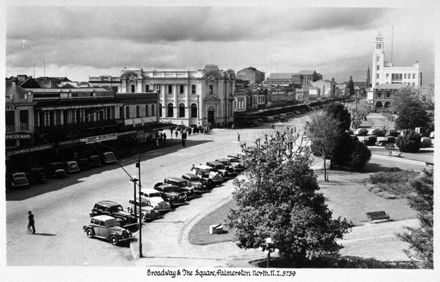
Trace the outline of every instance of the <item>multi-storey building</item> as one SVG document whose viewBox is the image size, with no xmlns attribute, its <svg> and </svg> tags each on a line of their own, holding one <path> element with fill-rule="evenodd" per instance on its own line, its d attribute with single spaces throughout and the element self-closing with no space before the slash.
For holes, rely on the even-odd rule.
<svg viewBox="0 0 440 282">
<path fill-rule="evenodd" d="M 260 71 L 253 67 L 247 67 L 237 72 L 237 79 L 239 79 L 247 81 L 252 85 L 253 84 L 259 84 L 263 82 L 265 78 L 265 73 Z"/>
<path fill-rule="evenodd" d="M 372 109 L 376 111 L 387 111 L 391 110 L 390 108 L 394 105 L 394 101 L 398 96 L 399 90 L 403 88 L 408 87 L 408 85 L 402 84 L 380 84 L 372 89 L 368 94 L 367 100 L 371 105 Z"/>
<path fill-rule="evenodd" d="M 371 77 L 372 87 L 374 88 L 381 84 L 404 84 L 415 88 L 419 88 L 422 83 L 422 78 L 418 62 L 417 62 L 411 66 L 393 66 L 392 62 L 385 61 L 384 40 L 380 32 L 376 38 L 375 47 L 372 58 L 372 62 Z"/>
<path fill-rule="evenodd" d="M 293 79 L 294 73 L 271 73 L 267 79 L 266 78 L 265 84 L 269 86 L 272 85 L 293 85 L 295 82 L 294 77 Z"/>
<path fill-rule="evenodd" d="M 162 121 L 180 125 L 191 126 L 193 125 L 198 126 L 210 124 L 213 126 L 231 124 L 233 120 L 233 111 L 232 107 L 235 79 L 235 74 L 233 70 L 220 70 L 217 65 L 206 65 L 202 68 L 193 70 L 162 70 L 154 69 L 150 70 L 138 69 L 123 69 L 120 77 L 121 79 L 120 93 L 134 93 L 154 90 L 160 92 L 160 98 L 158 111 Z"/>
<path fill-rule="evenodd" d="M 311 89 L 313 88 L 317 90 L 317 97 L 320 98 L 322 97 L 329 98 L 335 97 L 336 93 L 336 84 L 333 78 L 331 81 L 327 80 L 319 80 L 310 82 Z"/>
<path fill-rule="evenodd" d="M 319 80 L 322 80 L 322 74 L 315 72 L 317 71 L 312 71 L 304 70 L 292 75 L 293 82 L 295 85 L 299 85 L 300 87 L 309 86 L 310 86 L 311 82 Z"/>
<path fill-rule="evenodd" d="M 97 87 L 102 87 L 106 88 L 111 89 L 116 93 L 119 92 L 119 88 L 121 84 L 121 79 L 118 75 L 117 77 L 106 75 L 102 75 L 104 76 L 93 77 L 89 77 L 89 83 Z"/>
</svg>

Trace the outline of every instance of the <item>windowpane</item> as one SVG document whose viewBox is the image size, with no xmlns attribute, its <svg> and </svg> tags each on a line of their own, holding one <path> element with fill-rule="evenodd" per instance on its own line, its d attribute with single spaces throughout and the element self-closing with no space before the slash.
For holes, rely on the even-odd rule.
<svg viewBox="0 0 440 282">
<path fill-rule="evenodd" d="M 171 103 L 169 104 L 168 105 L 168 117 L 173 117 L 173 104 Z"/>
</svg>

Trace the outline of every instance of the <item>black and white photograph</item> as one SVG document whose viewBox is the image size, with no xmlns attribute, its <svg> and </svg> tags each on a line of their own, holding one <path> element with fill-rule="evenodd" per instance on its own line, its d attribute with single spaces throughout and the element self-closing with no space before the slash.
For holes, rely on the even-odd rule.
<svg viewBox="0 0 440 282">
<path fill-rule="evenodd" d="M 94 1 L 21 1 L 7 1 L 1 6 L 4 86 L 0 86 L 5 113 L 2 129 L 4 159 L 1 237 L 3 281 L 141 281 L 182 279 L 316 281 L 434 281 L 439 266 L 434 246 L 434 221 L 435 97 L 438 74 L 439 3 L 432 1 L 310 1 Z"/>
</svg>

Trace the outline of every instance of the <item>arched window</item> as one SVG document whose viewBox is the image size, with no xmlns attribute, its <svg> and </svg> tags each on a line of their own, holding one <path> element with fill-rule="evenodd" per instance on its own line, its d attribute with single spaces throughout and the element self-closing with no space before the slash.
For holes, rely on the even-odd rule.
<svg viewBox="0 0 440 282">
<path fill-rule="evenodd" d="M 179 106 L 179 117 L 185 117 L 185 106 L 182 102 Z"/>
<path fill-rule="evenodd" d="M 135 85 L 132 84 L 131 87 L 131 92 L 134 93 L 135 93 Z"/>
<path fill-rule="evenodd" d="M 196 104 L 192 104 L 191 107 L 191 116 L 192 118 L 196 118 L 197 116 L 197 106 Z"/>
<path fill-rule="evenodd" d="M 169 117 L 173 117 L 173 105 L 174 104 L 170 103 L 168 105 L 168 112 L 167 116 Z"/>
<path fill-rule="evenodd" d="M 162 117 L 162 105 L 163 104 L 159 103 L 159 117 Z M 154 113 L 154 110 L 153 111 Z"/>
</svg>

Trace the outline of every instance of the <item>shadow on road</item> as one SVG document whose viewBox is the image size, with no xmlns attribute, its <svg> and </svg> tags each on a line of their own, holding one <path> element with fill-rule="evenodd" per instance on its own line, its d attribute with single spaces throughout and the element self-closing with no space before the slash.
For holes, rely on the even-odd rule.
<svg viewBox="0 0 440 282">
<path fill-rule="evenodd" d="M 37 232 L 32 235 L 48 236 L 56 236 L 56 234 L 50 233 L 41 233 Z"/>
<path fill-rule="evenodd" d="M 90 177 L 88 176 L 101 173 L 110 169 L 114 169 L 118 167 L 117 163 L 110 165 L 106 165 L 96 168 L 90 170 L 82 171 L 76 174 L 71 174 L 62 179 L 49 179 L 46 183 L 33 185 L 24 189 L 16 190 L 8 190 L 6 193 L 6 201 L 20 201 L 50 192 L 59 190 L 64 188 L 84 181 L 80 178 Z M 144 153 L 141 153 L 141 161 L 143 161 L 151 159 L 175 152 L 184 149 L 202 144 L 208 142 L 214 142 L 211 140 L 195 140 L 187 139 L 185 148 L 179 143 L 173 142 L 171 146 L 165 147 L 152 151 L 148 151 Z M 138 159 L 138 155 L 127 157 L 119 160 L 120 164 L 123 166 L 134 164 Z"/>
</svg>

